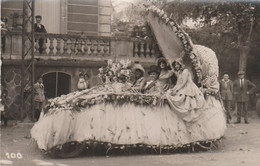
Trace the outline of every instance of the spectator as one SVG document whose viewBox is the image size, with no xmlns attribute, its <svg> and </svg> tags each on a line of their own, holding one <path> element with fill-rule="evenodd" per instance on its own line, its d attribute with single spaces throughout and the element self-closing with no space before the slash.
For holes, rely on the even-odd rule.
<svg viewBox="0 0 260 166">
<path fill-rule="evenodd" d="M 86 83 L 86 88 L 84 89 L 89 89 L 90 88 L 89 81 L 89 76 L 86 72 L 84 75 L 84 79 Z"/>
<path fill-rule="evenodd" d="M 252 82 L 246 79 L 245 78 L 245 72 L 243 71 L 239 71 L 238 74 L 238 78 L 236 81 L 235 80 L 233 85 L 234 89 L 234 94 L 237 105 L 237 122 L 235 123 L 241 123 L 241 115 L 243 112 L 244 119 L 246 124 L 248 124 L 249 123 L 248 118 L 248 113 L 247 111 L 249 98 L 249 94 L 253 92 L 256 87 Z"/>
<path fill-rule="evenodd" d="M 226 110 L 227 123 L 229 123 L 229 120 L 231 120 L 231 113 L 230 115 L 231 109 L 231 104 L 233 96 L 233 84 L 231 80 L 229 79 L 229 75 L 226 73 L 225 73 L 222 80 L 220 80 L 220 91 L 224 106 Z"/>
<path fill-rule="evenodd" d="M 8 118 L 7 120 L 6 104 L 5 104 L 7 96 L 8 96 L 8 92 L 5 90 L 4 89 L 1 95 L 1 100 L 0 98 L 1 102 L 0 108 L 1 114 L 1 126 L 2 124 L 2 120 L 4 123 L 5 128 L 7 126 L 7 122 Z"/>
<path fill-rule="evenodd" d="M 38 15 L 34 18 L 36 18 L 36 23 L 34 25 L 34 31 L 40 33 L 47 33 L 46 29 L 45 29 L 44 25 L 41 24 L 42 16 Z M 46 43 L 47 41 L 47 40 L 41 37 L 41 39 L 40 37 L 38 44 L 39 42 L 39 51 L 41 55 L 43 51 L 44 39 Z"/>
<path fill-rule="evenodd" d="M 34 89 L 35 97 L 34 95 L 35 107 L 35 112 L 34 117 L 38 122 L 38 120 L 40 116 L 41 111 L 43 107 L 43 104 L 45 100 L 44 90 L 44 86 L 42 76 L 41 76 L 37 79 L 37 83 L 35 84 L 34 85 Z"/>
<path fill-rule="evenodd" d="M 79 78 L 78 85 L 77 86 L 79 91 L 83 90 L 87 88 L 87 84 L 85 78 L 84 79 L 84 75 L 81 71 L 79 74 Z"/>
</svg>

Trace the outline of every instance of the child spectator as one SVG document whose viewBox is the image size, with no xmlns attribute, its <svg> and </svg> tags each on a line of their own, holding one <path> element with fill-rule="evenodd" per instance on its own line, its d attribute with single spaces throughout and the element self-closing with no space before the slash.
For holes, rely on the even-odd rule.
<svg viewBox="0 0 260 166">
<path fill-rule="evenodd" d="M 84 75 L 84 77 L 86 84 L 86 88 L 84 89 L 89 89 L 90 88 L 89 81 L 89 76 L 86 72 Z"/>
<path fill-rule="evenodd" d="M 84 79 L 84 75 L 81 71 L 79 74 L 79 78 L 78 85 L 77 84 L 78 88 L 79 91 L 86 89 L 87 88 L 87 84 L 85 78 Z"/>
</svg>

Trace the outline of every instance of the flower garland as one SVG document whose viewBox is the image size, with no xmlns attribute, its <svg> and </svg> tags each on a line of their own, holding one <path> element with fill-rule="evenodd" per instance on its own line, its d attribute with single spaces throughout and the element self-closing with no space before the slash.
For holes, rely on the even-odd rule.
<svg viewBox="0 0 260 166">
<path fill-rule="evenodd" d="M 161 9 L 160 9 L 154 5 L 147 7 L 148 14 L 150 11 L 154 16 L 158 16 L 161 20 L 165 22 L 166 25 L 170 26 L 171 30 L 177 35 L 181 42 L 183 46 L 185 54 L 189 57 L 191 61 L 195 71 L 196 71 L 198 77 L 201 70 L 201 65 L 199 57 L 194 50 L 194 48 L 189 36 L 187 35 L 189 34 L 185 33 L 183 29 L 172 19 Z"/>
<path fill-rule="evenodd" d="M 153 107 L 160 106 L 168 104 L 168 102 L 166 98 L 160 96 L 143 94 L 123 93 L 103 93 L 105 94 L 93 95 L 92 97 L 88 98 L 77 98 L 77 99 L 65 104 L 60 105 L 54 102 L 49 102 L 46 107 L 45 109 L 48 110 L 47 112 L 51 114 L 55 112 L 56 111 L 69 110 L 80 111 L 82 107 L 83 108 L 88 108 L 93 106 L 97 104 L 106 103 L 106 104 L 110 103 L 116 105 L 116 106 L 120 106 L 127 103 L 131 103 L 140 106 L 146 106 Z"/>
<path fill-rule="evenodd" d="M 210 95 L 213 96 L 218 100 L 222 99 L 221 98 L 221 96 L 219 92 L 220 91 L 218 91 L 211 89 L 202 89 L 200 90 L 204 93 L 204 97 L 206 98 Z"/>
</svg>

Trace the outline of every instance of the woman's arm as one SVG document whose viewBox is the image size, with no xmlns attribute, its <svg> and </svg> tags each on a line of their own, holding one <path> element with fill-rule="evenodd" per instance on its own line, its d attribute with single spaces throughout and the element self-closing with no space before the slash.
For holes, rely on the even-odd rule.
<svg viewBox="0 0 260 166">
<path fill-rule="evenodd" d="M 141 91 L 144 87 L 146 82 L 146 81 L 144 78 L 141 82 L 139 87 Z"/>
<path fill-rule="evenodd" d="M 183 88 L 187 83 L 188 79 L 190 73 L 189 73 L 188 69 L 184 69 L 182 72 L 182 74 L 178 76 L 178 79 L 182 79 L 182 82 L 178 81 L 179 83 L 180 84 L 176 84 L 176 85 L 173 89 L 173 93 L 175 93 L 179 90 Z M 183 78 L 180 78 L 181 77 Z"/>
</svg>

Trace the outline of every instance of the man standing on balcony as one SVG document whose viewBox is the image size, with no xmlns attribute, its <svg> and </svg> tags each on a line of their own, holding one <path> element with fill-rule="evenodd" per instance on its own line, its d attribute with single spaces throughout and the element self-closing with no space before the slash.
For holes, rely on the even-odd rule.
<svg viewBox="0 0 260 166">
<path fill-rule="evenodd" d="M 34 25 L 34 31 L 38 33 L 47 33 L 46 29 L 45 29 L 44 25 L 41 24 L 42 16 L 38 15 L 34 18 L 36 18 L 36 23 Z M 44 39 L 45 41 L 45 39 L 41 37 L 39 40 L 38 45 L 39 43 L 39 51 L 41 55 L 43 51 Z"/>
</svg>

